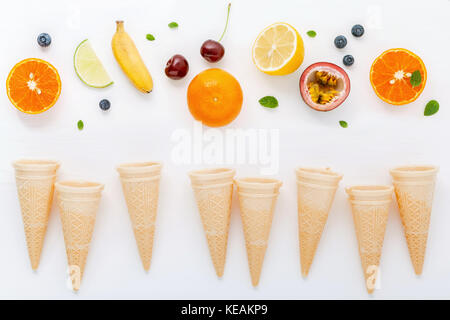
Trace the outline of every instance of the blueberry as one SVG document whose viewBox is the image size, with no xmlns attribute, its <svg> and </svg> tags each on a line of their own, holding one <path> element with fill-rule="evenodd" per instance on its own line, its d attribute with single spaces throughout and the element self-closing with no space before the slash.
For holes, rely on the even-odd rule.
<svg viewBox="0 0 450 320">
<path fill-rule="evenodd" d="M 357 37 L 361 37 L 364 33 L 364 27 L 361 25 L 358 24 L 353 26 L 351 32 L 353 36 Z"/>
<path fill-rule="evenodd" d="M 37 39 L 38 44 L 42 47 L 48 47 L 51 43 L 51 38 L 49 34 L 45 33 L 40 33 Z"/>
<path fill-rule="evenodd" d="M 340 49 L 344 48 L 347 44 L 347 38 L 346 40 L 345 36 L 341 35 L 339 36 L 337 36 L 334 41 L 335 46 Z"/>
<path fill-rule="evenodd" d="M 109 110 L 111 105 L 109 100 L 105 99 L 104 99 L 99 102 L 99 104 L 100 108 L 105 111 Z"/>
<path fill-rule="evenodd" d="M 345 66 L 349 66 L 353 65 L 354 61 L 354 57 L 351 55 L 345 55 L 343 59 L 343 62 Z"/>
</svg>

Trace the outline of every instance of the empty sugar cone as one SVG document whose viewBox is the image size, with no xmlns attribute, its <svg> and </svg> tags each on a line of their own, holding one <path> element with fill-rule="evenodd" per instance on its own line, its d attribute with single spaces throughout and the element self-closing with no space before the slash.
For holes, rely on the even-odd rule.
<svg viewBox="0 0 450 320">
<path fill-rule="evenodd" d="M 433 196 L 435 185 L 435 180 L 438 168 L 433 166 L 403 166 L 391 170 L 395 192 L 410 256 L 415 273 L 418 275 L 422 274 L 425 257 L 432 206 Z"/>
<path fill-rule="evenodd" d="M 228 184 L 204 187 L 194 187 L 194 192 L 204 229 L 211 257 L 217 276 L 222 277 L 224 272 L 224 268 L 226 260 L 226 256 L 229 226 L 230 220 L 232 191 L 233 187 L 231 183 Z"/>
<path fill-rule="evenodd" d="M 157 215 L 160 175 L 162 164 L 154 162 L 146 162 L 142 163 L 130 163 L 120 165 L 117 169 L 120 175 L 123 191 L 128 209 L 134 233 L 144 270 L 148 271 L 151 263 L 153 243 L 154 239 L 156 215 Z"/>
<path fill-rule="evenodd" d="M 72 282 L 72 288 L 76 291 L 78 290 L 83 276 L 95 223 L 96 216 L 103 188 L 102 184 L 94 182 L 76 181 L 64 181 L 55 183 L 57 198 L 63 230 L 69 269 Z"/>
<path fill-rule="evenodd" d="M 235 181 L 238 191 L 240 208 L 245 240 L 252 285 L 256 287 L 259 283 L 261 273 L 264 259 L 268 243 L 273 217 L 274 209 L 282 182 L 274 179 L 256 178 L 242 178 Z M 270 194 L 267 190 L 272 190 Z"/>
<path fill-rule="evenodd" d="M 39 265 L 42 250 L 52 203 L 54 190 L 54 184 L 56 177 L 56 172 L 59 167 L 59 162 L 48 160 L 19 160 L 12 163 L 15 170 L 16 181 L 18 194 L 22 215 L 28 251 L 32 269 L 36 270 Z"/>
<path fill-rule="evenodd" d="M 388 215 L 389 202 L 388 199 L 371 203 L 356 201 L 352 201 L 352 206 L 355 228 L 359 245 L 359 251 L 368 293 L 373 293 L 375 286 L 381 256 L 382 248 Z"/>
<path fill-rule="evenodd" d="M 305 278 L 308 275 L 310 267 L 313 261 L 315 254 L 317 248 L 332 205 L 339 182 L 343 177 L 329 169 L 303 168 L 298 168 L 296 171 L 298 191 L 298 218 L 300 258 L 302 274 Z"/>
<path fill-rule="evenodd" d="M 217 168 L 215 169 L 209 169 L 193 171 L 189 173 L 197 204 L 200 215 L 207 240 L 209 250 L 216 273 L 219 278 L 223 276 L 226 259 L 227 245 L 231 211 L 231 206 L 233 187 L 233 178 L 236 170 L 225 168 Z"/>
<path fill-rule="evenodd" d="M 359 252 L 367 290 L 369 294 L 373 293 L 376 283 L 378 275 L 384 237 L 387 223 L 389 207 L 392 200 L 393 187 L 389 186 L 355 186 L 346 189 L 349 196 L 349 200 L 351 204 L 356 234 L 359 248 Z"/>
</svg>

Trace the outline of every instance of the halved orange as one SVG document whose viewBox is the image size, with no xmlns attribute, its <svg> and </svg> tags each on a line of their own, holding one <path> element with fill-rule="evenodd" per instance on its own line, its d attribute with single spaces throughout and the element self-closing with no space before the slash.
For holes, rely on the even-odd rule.
<svg viewBox="0 0 450 320">
<path fill-rule="evenodd" d="M 402 105 L 410 103 L 417 99 L 424 89 L 427 78 L 427 72 L 424 64 L 420 57 L 408 50 L 399 48 L 390 49 L 382 53 L 373 63 L 370 72 L 370 80 L 373 88 L 378 97 L 389 104 L 396 105 Z M 413 86 L 410 81 L 413 73 L 418 70 L 420 72 L 422 80 L 418 86 Z"/>
<path fill-rule="evenodd" d="M 8 76 L 6 83 L 7 95 L 12 104 L 19 110 L 25 113 L 32 114 L 36 114 L 41 113 L 49 109 L 55 104 L 59 97 L 61 90 L 61 82 L 60 77 L 55 67 L 49 63 L 43 60 L 35 58 L 29 58 L 18 63 L 13 67 Z"/>
</svg>

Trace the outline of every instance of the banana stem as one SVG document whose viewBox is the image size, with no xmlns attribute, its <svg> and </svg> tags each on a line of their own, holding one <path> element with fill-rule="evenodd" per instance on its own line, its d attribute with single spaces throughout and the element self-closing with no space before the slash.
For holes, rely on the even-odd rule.
<svg viewBox="0 0 450 320">
<path fill-rule="evenodd" d="M 226 32 L 229 20 L 229 16 L 230 12 L 231 3 L 228 4 L 227 17 L 225 27 L 223 32 L 221 36 L 218 41 L 220 42 L 224 36 Z"/>
<path fill-rule="evenodd" d="M 116 21 L 117 26 L 116 27 L 116 31 L 119 32 L 123 32 L 124 30 L 124 21 L 120 20 Z"/>
</svg>

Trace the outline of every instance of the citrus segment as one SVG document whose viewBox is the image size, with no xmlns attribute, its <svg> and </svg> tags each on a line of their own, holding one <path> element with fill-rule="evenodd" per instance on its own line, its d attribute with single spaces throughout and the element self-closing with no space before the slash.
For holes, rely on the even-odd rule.
<svg viewBox="0 0 450 320">
<path fill-rule="evenodd" d="M 275 23 L 262 31 L 257 38 L 253 46 L 252 55 L 254 63 L 259 70 L 265 73 L 273 75 L 285 75 L 293 72 L 299 67 L 303 60 L 304 56 L 304 48 L 302 39 L 296 29 L 286 23 Z"/>
<path fill-rule="evenodd" d="M 61 90 L 61 81 L 57 70 L 49 63 L 43 60 L 35 58 L 30 58 L 22 61 L 16 64 L 9 73 L 6 84 L 8 97 L 12 104 L 19 110 L 25 113 L 34 114 L 40 113 L 49 109 L 55 104 L 59 97 Z"/>
<path fill-rule="evenodd" d="M 112 84 L 113 82 L 100 60 L 99 60 L 88 39 L 86 39 L 80 43 L 76 49 L 74 56 L 74 67 L 77 74 L 81 81 L 89 86 L 99 88 L 103 88 L 108 86 Z"/>
<path fill-rule="evenodd" d="M 370 73 L 370 80 L 373 88 L 378 97 L 389 104 L 398 105 L 403 105 L 412 102 L 417 99 L 424 89 L 427 77 L 427 72 L 423 61 L 415 54 L 405 49 L 397 48 L 399 49 L 391 49 L 384 52 L 373 62 Z M 411 85 L 411 76 L 415 71 L 419 71 L 421 76 L 421 83 L 417 86 Z"/>
</svg>

